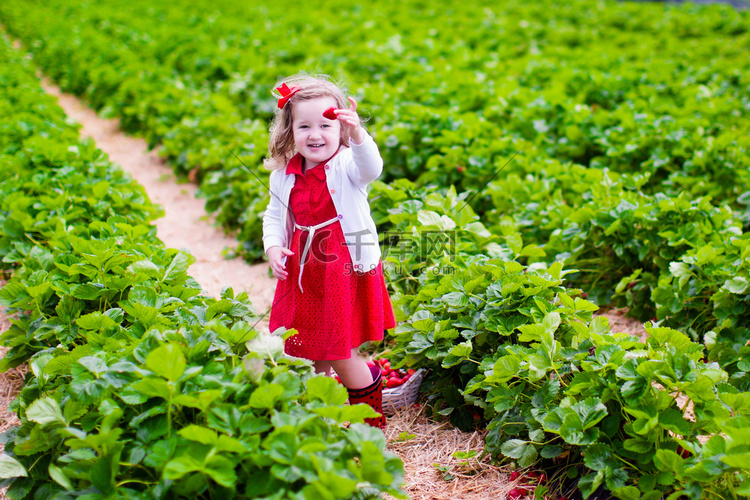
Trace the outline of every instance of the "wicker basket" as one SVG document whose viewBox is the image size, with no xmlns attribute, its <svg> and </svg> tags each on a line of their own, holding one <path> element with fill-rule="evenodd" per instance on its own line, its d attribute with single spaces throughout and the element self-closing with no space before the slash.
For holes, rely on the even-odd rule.
<svg viewBox="0 0 750 500">
<path fill-rule="evenodd" d="M 393 388 L 386 388 L 383 390 L 382 403 L 384 413 L 390 415 L 394 414 L 397 410 L 405 408 L 415 403 L 418 397 L 420 385 L 424 375 L 424 369 L 419 369 L 403 384 Z"/>
</svg>

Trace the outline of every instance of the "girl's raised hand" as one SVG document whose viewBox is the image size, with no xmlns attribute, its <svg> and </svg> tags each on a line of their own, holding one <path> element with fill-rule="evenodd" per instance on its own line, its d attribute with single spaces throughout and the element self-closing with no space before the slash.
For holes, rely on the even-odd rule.
<svg viewBox="0 0 750 500">
<path fill-rule="evenodd" d="M 348 128 L 349 135 L 355 144 L 361 144 L 365 138 L 365 132 L 361 125 L 360 119 L 356 111 L 357 109 L 357 102 L 353 97 L 349 97 L 350 107 L 347 109 L 338 109 L 335 111 L 337 118 L 341 123 L 343 127 Z"/>
<path fill-rule="evenodd" d="M 294 252 L 286 248 L 279 246 L 273 246 L 268 249 L 267 254 L 269 258 L 269 261 L 274 277 L 280 280 L 285 280 L 288 276 L 285 266 L 283 262 L 283 257 L 294 255 Z"/>
</svg>

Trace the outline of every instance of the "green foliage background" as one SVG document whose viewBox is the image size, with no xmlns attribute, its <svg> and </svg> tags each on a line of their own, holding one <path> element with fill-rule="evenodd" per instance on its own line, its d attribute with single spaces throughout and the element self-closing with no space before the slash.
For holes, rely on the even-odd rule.
<svg viewBox="0 0 750 500">
<path fill-rule="evenodd" d="M 4 0 L 0 16 L 9 32 L 20 38 L 44 72 L 107 116 L 119 117 L 125 130 L 145 136 L 182 176 L 195 170 L 208 207 L 228 230 L 238 231 L 244 245 L 237 250 L 251 260 L 262 257 L 260 218 L 269 198 L 261 162 L 266 150 L 267 126 L 276 104 L 269 91 L 280 78 L 301 71 L 330 74 L 348 84 L 387 163 L 384 176 L 372 186 L 371 205 L 383 237 L 386 273 L 403 324 L 391 338 L 391 356 L 404 363 L 433 368 L 427 389 L 434 407 L 462 428 L 484 422 L 492 428 L 487 449 L 496 456 L 574 470 L 586 495 L 602 483 L 622 498 L 711 495 L 728 497 L 749 492 L 746 474 L 734 474 L 746 451 L 746 392 L 750 387 L 750 207 L 750 57 L 750 14 L 727 7 L 595 1 L 399 2 L 239 3 L 222 0 L 175 3 L 132 0 L 125 9 L 116 1 L 82 2 Z M 596 307 L 586 297 L 601 305 L 628 306 L 633 316 L 657 322 L 648 348 L 611 333 L 586 314 Z M 699 410 L 689 425 L 670 394 L 684 394 Z M 232 151 L 261 178 L 239 168 Z M 723 432 L 704 444 L 697 435 Z M 678 445 L 692 456 L 677 459 Z M 21 219 L 7 227 L 20 234 Z"/>
</svg>

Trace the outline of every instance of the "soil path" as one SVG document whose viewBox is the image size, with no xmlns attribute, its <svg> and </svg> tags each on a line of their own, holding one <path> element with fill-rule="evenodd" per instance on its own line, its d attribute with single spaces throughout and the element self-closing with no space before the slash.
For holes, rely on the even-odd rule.
<svg viewBox="0 0 750 500">
<path fill-rule="evenodd" d="M 145 140 L 125 135 L 119 129 L 119 120 L 102 118 L 75 97 L 61 92 L 59 88 L 46 79 L 41 79 L 46 92 L 57 97 L 60 105 L 69 116 L 82 125 L 81 136 L 93 138 L 97 147 L 108 154 L 111 161 L 119 165 L 144 187 L 152 202 L 161 205 L 165 211 L 165 216 L 155 221 L 158 237 L 169 247 L 184 250 L 193 255 L 197 260 L 189 269 L 189 274 L 196 279 L 208 295 L 218 297 L 223 287 L 231 286 L 236 293 L 246 291 L 258 314 L 265 314 L 272 303 L 276 280 L 269 276 L 267 263 L 249 266 L 242 258 L 225 259 L 221 256 L 226 248 L 236 248 L 238 242 L 213 225 L 204 208 L 204 202 L 196 197 L 197 186 L 187 183 L 178 184 L 172 171 L 158 156 L 157 151 L 149 151 Z M 267 317 L 258 325 L 267 330 Z"/>
</svg>

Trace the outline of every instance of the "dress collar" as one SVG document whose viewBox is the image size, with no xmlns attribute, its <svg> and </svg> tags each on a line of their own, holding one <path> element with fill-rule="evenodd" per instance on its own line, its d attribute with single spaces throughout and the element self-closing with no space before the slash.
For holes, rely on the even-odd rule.
<svg viewBox="0 0 750 500">
<path fill-rule="evenodd" d="M 301 154 L 297 152 L 290 160 L 286 168 L 286 174 L 289 175 L 289 174 L 304 175 L 302 171 L 303 160 L 304 160 Z"/>
<path fill-rule="evenodd" d="M 324 167 L 332 160 L 335 154 L 325 162 L 322 163 L 308 170 L 305 174 L 302 169 L 304 159 L 300 153 L 296 153 L 290 160 L 286 168 L 286 175 L 294 174 L 300 176 L 304 176 L 309 173 L 322 180 L 326 178 Z"/>
</svg>

